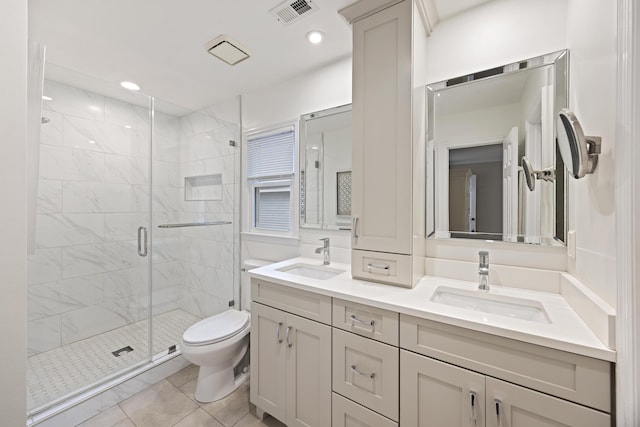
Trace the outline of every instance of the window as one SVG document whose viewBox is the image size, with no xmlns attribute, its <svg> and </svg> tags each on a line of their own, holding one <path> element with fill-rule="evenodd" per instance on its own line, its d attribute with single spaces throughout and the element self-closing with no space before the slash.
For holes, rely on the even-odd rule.
<svg viewBox="0 0 640 427">
<path fill-rule="evenodd" d="M 256 133 L 248 136 L 247 143 L 247 178 L 251 194 L 252 212 L 251 225 L 252 231 L 280 234 L 291 234 L 293 230 L 292 221 L 293 200 L 292 191 L 295 162 L 295 135 L 293 125 L 271 131 Z"/>
</svg>

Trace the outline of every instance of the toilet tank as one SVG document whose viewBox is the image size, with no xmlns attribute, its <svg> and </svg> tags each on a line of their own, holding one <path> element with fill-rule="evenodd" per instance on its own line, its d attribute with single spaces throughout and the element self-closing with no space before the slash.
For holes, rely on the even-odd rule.
<svg viewBox="0 0 640 427">
<path fill-rule="evenodd" d="M 243 261 L 242 265 L 241 274 L 241 287 L 240 291 L 241 299 L 241 305 L 240 309 L 245 310 L 250 310 L 251 296 L 251 288 L 250 277 L 248 271 L 255 268 L 264 266 L 273 263 L 265 260 L 252 259 L 248 259 Z"/>
</svg>

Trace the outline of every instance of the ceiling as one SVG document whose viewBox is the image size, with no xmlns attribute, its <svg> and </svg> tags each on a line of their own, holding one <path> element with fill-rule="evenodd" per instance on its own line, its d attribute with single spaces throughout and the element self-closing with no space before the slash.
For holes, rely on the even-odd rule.
<svg viewBox="0 0 640 427">
<path fill-rule="evenodd" d="M 64 0 L 29 0 L 29 39 L 45 44 L 47 48 L 46 77 L 116 97 L 126 97 L 116 83 L 127 79 L 138 83 L 145 94 L 191 109 L 200 109 L 236 95 L 278 83 L 350 56 L 351 52 L 351 28 L 337 12 L 355 0 L 313 0 L 316 10 L 285 26 L 268 12 L 282 2 L 278 0 Z M 206 43 L 221 34 L 227 34 L 248 48 L 252 57 L 234 66 L 230 66 L 207 53 L 204 47 Z M 424 0 L 430 3 L 435 23 L 488 0 Z M 326 36 L 321 45 L 311 45 L 304 36 L 311 30 L 321 30 Z"/>
</svg>

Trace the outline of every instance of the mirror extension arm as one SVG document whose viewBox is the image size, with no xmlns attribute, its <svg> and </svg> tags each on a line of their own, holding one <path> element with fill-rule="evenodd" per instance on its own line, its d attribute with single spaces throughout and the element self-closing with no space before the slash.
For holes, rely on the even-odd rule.
<svg viewBox="0 0 640 427">
<path fill-rule="evenodd" d="M 526 183 L 530 191 L 535 191 L 535 183 L 536 179 L 551 182 L 555 181 L 556 173 L 554 167 L 549 167 L 542 170 L 534 170 L 531 164 L 525 155 L 521 160 L 521 167 L 522 167 Z"/>
</svg>

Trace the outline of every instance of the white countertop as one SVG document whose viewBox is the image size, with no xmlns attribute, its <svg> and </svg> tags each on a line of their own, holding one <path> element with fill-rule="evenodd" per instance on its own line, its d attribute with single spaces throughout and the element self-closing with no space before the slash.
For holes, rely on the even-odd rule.
<svg viewBox="0 0 640 427">
<path fill-rule="evenodd" d="M 317 259 L 298 257 L 251 270 L 250 276 L 298 289 L 308 291 L 439 322 L 586 356 L 608 361 L 615 362 L 617 353 L 604 345 L 561 295 L 553 293 L 519 289 L 492 285 L 489 293 L 493 294 L 539 301 L 544 306 L 551 323 L 541 323 L 455 307 L 430 301 L 434 293 L 439 286 L 471 290 L 477 290 L 477 283 L 430 276 L 426 276 L 412 289 L 352 279 L 350 265 L 332 262 L 328 267 L 335 270 L 341 270 L 345 272 L 329 279 L 321 280 L 292 274 L 277 270 L 298 263 L 321 266 L 322 262 Z"/>
</svg>

